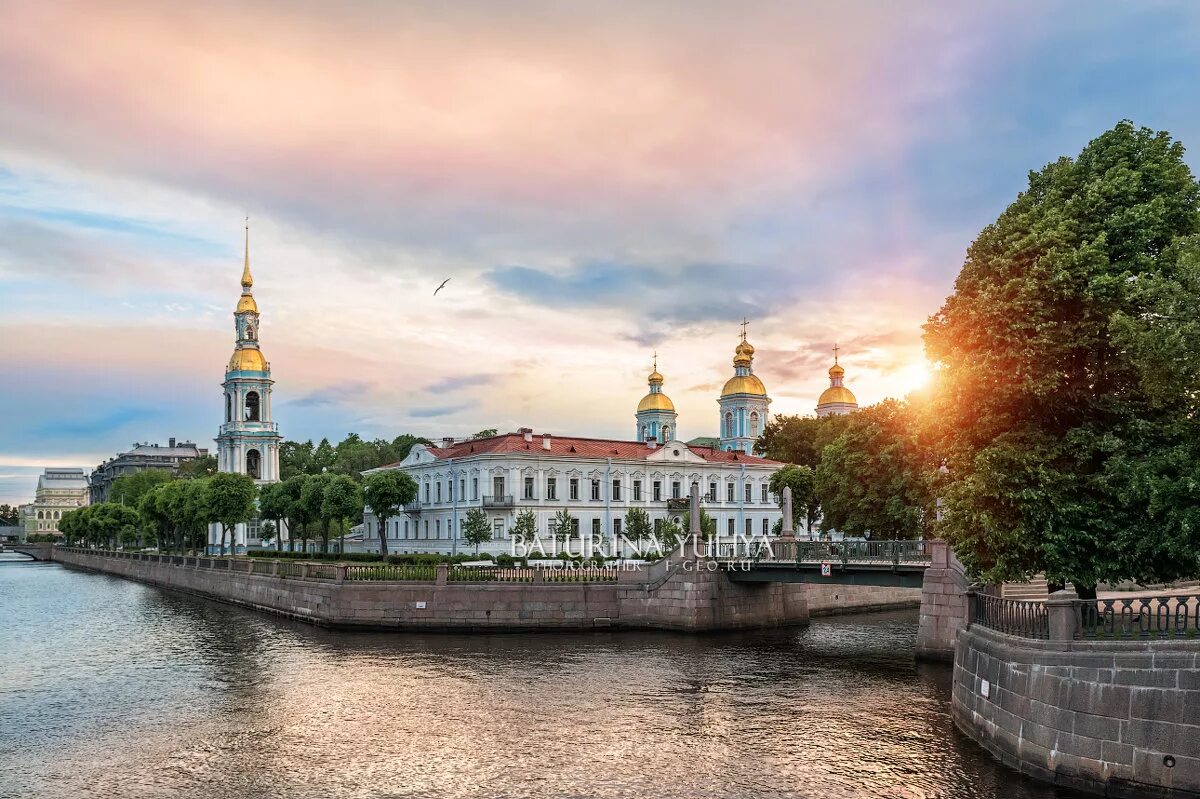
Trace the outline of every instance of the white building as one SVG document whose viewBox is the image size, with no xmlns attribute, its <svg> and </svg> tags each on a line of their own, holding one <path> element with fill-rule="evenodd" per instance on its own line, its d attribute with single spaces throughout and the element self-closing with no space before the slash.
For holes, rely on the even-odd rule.
<svg viewBox="0 0 1200 799">
<path fill-rule="evenodd" d="M 260 485 L 279 482 L 279 449 L 282 438 L 272 417 L 271 395 L 273 384 L 269 362 L 265 359 L 259 344 L 259 311 L 251 290 L 253 285 L 249 264 L 247 225 L 244 268 L 241 280 L 242 292 L 235 310 L 235 349 L 228 363 L 223 384 L 224 394 L 224 421 L 216 438 L 218 471 L 247 474 Z M 234 553 L 259 544 L 259 519 L 236 525 L 232 546 Z M 209 532 L 210 551 L 219 551 L 222 535 L 220 525 L 213 524 Z"/>
<path fill-rule="evenodd" d="M 441 447 L 414 446 L 404 461 L 383 468 L 405 470 L 419 485 L 418 499 L 397 516 L 385 520 L 390 553 L 474 551 L 461 540 L 462 528 L 468 509 L 483 508 L 493 532 L 491 541 L 480 549 L 496 554 L 511 551 L 511 530 L 518 514 L 527 509 L 535 513 L 539 538 L 552 540 L 551 520 L 558 511 L 566 508 L 578 522 L 581 536 L 603 537 L 617 552 L 625 513 L 631 508 L 645 508 L 652 521 L 670 517 L 686 528 L 686 505 L 692 483 L 699 484 L 705 511 L 715 519 L 721 539 L 768 535 L 782 514 L 768 486 L 770 475 L 784 464 L 732 451 L 687 445 L 674 439 L 661 444 L 652 438 L 644 442 L 554 436 L 526 430 L 458 443 L 447 439 Z M 367 512 L 363 547 L 370 551 L 379 551 L 380 521 Z"/>
<path fill-rule="evenodd" d="M 34 502 L 22 507 L 23 523 L 26 535 L 35 534 L 44 534 L 60 535 L 58 528 L 63 514 L 89 504 L 89 483 L 87 475 L 83 469 L 71 468 L 47 468 L 39 478 Z"/>
</svg>

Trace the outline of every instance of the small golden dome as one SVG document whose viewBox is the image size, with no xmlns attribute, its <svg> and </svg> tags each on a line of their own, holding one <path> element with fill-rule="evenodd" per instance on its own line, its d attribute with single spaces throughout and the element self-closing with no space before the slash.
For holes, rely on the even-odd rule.
<svg viewBox="0 0 1200 799">
<path fill-rule="evenodd" d="M 753 395 L 766 396 L 767 392 L 763 383 L 757 376 L 752 374 L 748 375 L 736 375 L 727 381 L 722 391 L 722 397 L 738 394 L 749 394 Z"/>
<path fill-rule="evenodd" d="M 837 403 L 857 405 L 856 397 L 851 391 L 843 386 L 833 386 L 825 390 L 820 396 L 818 402 L 818 407 L 828 404 L 833 404 Z"/>
<path fill-rule="evenodd" d="M 740 354 L 745 354 L 751 356 L 753 356 L 755 352 L 755 348 L 747 341 L 743 340 L 735 349 L 735 353 Z"/>
<path fill-rule="evenodd" d="M 241 295 L 235 313 L 252 312 L 256 314 L 259 313 L 257 305 L 253 296 L 249 293 Z"/>
<path fill-rule="evenodd" d="M 655 370 L 648 377 L 648 382 L 654 384 L 652 383 L 657 383 L 661 384 L 664 380 L 664 376 Z"/>
<path fill-rule="evenodd" d="M 660 392 L 649 392 L 640 402 L 637 409 L 638 413 L 650 411 L 656 411 L 675 412 L 675 408 L 672 401 L 664 394 Z"/>
<path fill-rule="evenodd" d="M 267 363 L 260 350 L 252 348 L 236 349 L 228 364 L 227 372 L 244 371 L 253 371 L 264 372 L 268 371 Z"/>
<path fill-rule="evenodd" d="M 845 373 L 845 369 L 839 366 L 836 362 L 828 371 L 829 377 L 842 377 Z"/>
</svg>

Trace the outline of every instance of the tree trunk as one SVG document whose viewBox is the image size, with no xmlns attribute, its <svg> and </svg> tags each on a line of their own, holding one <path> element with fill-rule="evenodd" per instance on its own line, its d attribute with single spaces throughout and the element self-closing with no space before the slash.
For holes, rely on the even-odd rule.
<svg viewBox="0 0 1200 799">
<path fill-rule="evenodd" d="M 322 554 L 328 554 L 329 531 L 330 521 L 327 519 L 323 521 L 322 534 Z"/>
<path fill-rule="evenodd" d="M 221 529 L 220 551 L 220 555 L 223 556 L 226 554 L 226 544 L 225 546 L 226 539 L 227 529 L 226 525 L 222 524 Z"/>
<path fill-rule="evenodd" d="M 387 536 L 387 519 L 380 519 L 379 535 L 380 541 L 380 551 L 385 560 L 388 555 Z"/>
</svg>

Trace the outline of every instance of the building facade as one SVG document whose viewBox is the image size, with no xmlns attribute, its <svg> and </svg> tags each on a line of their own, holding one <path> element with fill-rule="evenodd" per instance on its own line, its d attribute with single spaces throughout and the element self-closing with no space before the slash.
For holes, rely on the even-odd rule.
<svg viewBox="0 0 1200 799">
<path fill-rule="evenodd" d="M 846 414 L 858 410 L 858 406 L 855 395 L 844 385 L 844 378 L 845 370 L 838 364 L 838 357 L 839 347 L 835 345 L 833 349 L 835 357 L 835 363 L 828 371 L 830 386 L 820 395 L 816 408 L 817 417 Z"/>
<path fill-rule="evenodd" d="M 99 465 L 90 474 L 90 499 L 92 503 L 106 502 L 109 498 L 113 482 L 122 475 L 149 470 L 161 470 L 175 476 L 182 464 L 207 455 L 207 449 L 198 447 L 194 442 L 178 442 L 172 437 L 166 446 L 137 442 L 129 452 L 121 453 Z"/>
<path fill-rule="evenodd" d="M 272 417 L 271 395 L 273 384 L 269 365 L 259 345 L 259 310 L 252 292 L 253 281 L 249 263 L 247 226 L 244 268 L 241 280 L 242 292 L 235 310 L 235 349 L 228 363 L 223 384 L 224 421 L 216 438 L 218 471 L 247 474 L 260 485 L 279 482 L 279 449 L 282 438 Z M 235 552 L 259 545 L 259 520 L 253 519 L 234 528 L 232 547 Z M 209 534 L 210 551 L 220 550 L 222 536 L 220 525 L 212 525 Z"/>
<path fill-rule="evenodd" d="M 89 478 L 83 469 L 69 468 L 47 468 L 39 478 L 34 502 L 21 508 L 25 527 L 25 534 L 59 535 L 58 526 L 63 514 L 90 504 Z"/>
<path fill-rule="evenodd" d="M 733 451 L 691 446 L 672 440 L 662 444 L 653 439 L 641 442 L 554 436 L 525 430 L 467 442 L 444 440 L 441 447 L 414 446 L 404 461 L 381 468 L 403 470 L 419 484 L 418 498 L 400 514 L 383 522 L 390 552 L 444 553 L 474 551 L 462 541 L 462 529 L 468 510 L 480 507 L 487 515 L 492 537 L 480 550 L 498 554 L 512 550 L 512 528 L 519 513 L 534 511 L 539 538 L 547 542 L 555 536 L 552 524 L 555 514 L 565 509 L 577 520 L 580 536 L 604 539 L 613 554 L 629 551 L 620 544 L 625 513 L 632 508 L 645 509 L 652 521 L 670 518 L 687 527 L 687 503 L 692 483 L 699 486 L 705 511 L 715 520 L 721 541 L 770 535 L 782 512 L 769 488 L 769 477 L 784 464 Z M 379 552 L 380 521 L 367 511 L 363 547 Z"/>
</svg>

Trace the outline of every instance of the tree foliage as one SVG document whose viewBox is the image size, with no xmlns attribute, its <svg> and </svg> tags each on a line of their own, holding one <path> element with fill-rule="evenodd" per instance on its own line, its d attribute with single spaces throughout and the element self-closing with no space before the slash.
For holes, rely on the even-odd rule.
<svg viewBox="0 0 1200 799">
<path fill-rule="evenodd" d="M 371 473 L 364 478 L 363 491 L 365 504 L 370 507 L 380 526 L 380 545 L 382 554 L 388 554 L 386 528 L 387 520 L 399 514 L 405 505 L 416 500 L 418 493 L 418 485 L 410 475 L 398 470 L 387 470 Z"/>
<path fill-rule="evenodd" d="M 361 489 L 355 481 L 346 475 L 335 474 L 327 480 L 323 490 L 320 511 L 324 532 L 322 546 L 322 552 L 328 552 L 329 530 L 331 524 L 338 524 L 339 535 L 344 534 L 345 522 L 349 519 L 362 519 L 364 503 Z"/>
<path fill-rule="evenodd" d="M 204 515 L 208 521 L 221 524 L 220 554 L 225 554 L 225 537 L 238 524 L 249 520 L 255 513 L 255 500 L 257 488 L 253 480 L 248 475 L 235 473 L 220 472 L 205 480 L 203 499 Z"/>
<path fill-rule="evenodd" d="M 390 441 L 384 439 L 364 440 L 357 434 L 351 433 L 335 446 L 324 438 L 315 446 L 311 440 L 303 442 L 285 441 L 280 446 L 280 464 L 281 476 L 284 480 L 299 475 L 318 475 L 324 473 L 342 474 L 359 481 L 363 472 L 403 460 L 416 443 L 432 445 L 428 439 L 408 434 L 400 435 Z"/>
<path fill-rule="evenodd" d="M 1028 188 L 971 245 L 953 293 L 925 327 L 926 354 L 940 365 L 933 417 L 949 472 L 941 529 L 967 567 L 993 581 L 1020 579 L 1043 570 L 1051 582 L 1071 581 L 1083 588 L 1124 579 L 1159 581 L 1195 576 L 1200 570 L 1200 439 L 1197 386 L 1200 375 L 1200 243 L 1200 188 L 1183 160 L 1183 147 L 1169 136 L 1123 122 L 1088 144 L 1076 159 L 1063 158 L 1030 175 Z"/>
<path fill-rule="evenodd" d="M 158 486 L 169 482 L 173 479 L 171 473 L 164 469 L 145 469 L 119 476 L 113 482 L 110 489 L 108 501 L 133 507 L 137 507 L 144 495 Z"/>
<path fill-rule="evenodd" d="M 468 510 L 464 521 L 462 535 L 467 544 L 474 546 L 477 554 L 480 545 L 490 540 L 491 532 L 487 515 L 481 508 L 472 507 Z"/>
<path fill-rule="evenodd" d="M 816 469 L 807 465 L 789 465 L 774 472 L 769 479 L 769 487 L 783 510 L 784 489 L 790 487 L 792 491 L 792 520 L 794 530 L 806 529 L 810 533 L 820 506 L 816 489 Z"/>
<path fill-rule="evenodd" d="M 537 536 L 537 520 L 536 515 L 532 509 L 525 509 L 518 514 L 511 530 L 512 537 L 518 541 L 527 544 L 532 543 Z"/>
<path fill-rule="evenodd" d="M 635 542 L 650 538 L 653 533 L 653 526 L 648 512 L 644 508 L 630 507 L 623 516 L 622 535 L 630 541 Z"/>
<path fill-rule="evenodd" d="M 815 473 L 815 488 L 820 501 L 823 531 L 836 530 L 846 535 L 888 539 L 915 538 L 929 533 L 935 518 L 935 485 L 938 463 L 937 457 L 922 436 L 918 415 L 909 403 L 889 398 L 883 402 L 844 416 L 839 435 L 822 449 L 822 457 Z"/>
</svg>

